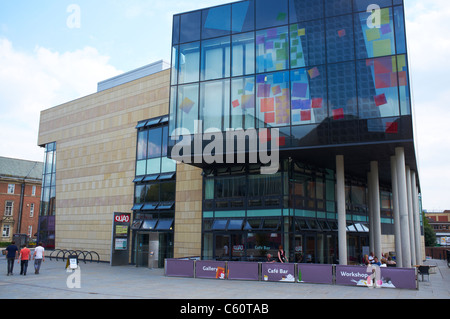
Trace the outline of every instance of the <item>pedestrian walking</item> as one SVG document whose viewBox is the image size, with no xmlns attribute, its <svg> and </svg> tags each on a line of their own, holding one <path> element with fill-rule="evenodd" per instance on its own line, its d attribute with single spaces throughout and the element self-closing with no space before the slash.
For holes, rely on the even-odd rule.
<svg viewBox="0 0 450 319">
<path fill-rule="evenodd" d="M 40 269 L 41 265 L 42 262 L 45 261 L 45 250 L 41 243 L 39 243 L 37 247 L 35 249 L 33 256 L 34 262 L 35 274 L 39 274 Z"/>
<path fill-rule="evenodd" d="M 28 265 L 28 261 L 29 261 L 31 256 L 31 252 L 30 249 L 27 248 L 25 244 L 22 247 L 22 249 L 20 251 L 18 263 L 20 262 L 21 266 L 21 268 L 20 275 L 24 275 L 25 276 L 27 271 Z"/>
<path fill-rule="evenodd" d="M 6 249 L 7 251 L 7 257 L 6 255 L 7 261 L 7 276 L 12 275 L 13 275 L 14 262 L 18 255 L 18 248 L 15 244 L 15 241 L 12 241 L 10 245 L 8 245 Z"/>
</svg>

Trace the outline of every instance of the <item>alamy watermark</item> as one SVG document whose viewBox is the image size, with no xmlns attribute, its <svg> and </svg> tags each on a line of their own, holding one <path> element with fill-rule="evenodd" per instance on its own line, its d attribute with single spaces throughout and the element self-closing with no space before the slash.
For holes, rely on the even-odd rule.
<svg viewBox="0 0 450 319">
<path fill-rule="evenodd" d="M 210 128 L 203 132 L 203 121 L 194 121 L 195 131 L 191 139 L 191 132 L 185 128 L 178 128 L 173 131 L 170 138 L 174 141 L 178 140 L 171 150 L 171 158 L 176 161 L 188 164 L 194 163 L 221 164 L 225 163 L 227 164 L 262 163 L 260 172 L 265 175 L 277 173 L 279 168 L 279 153 L 280 137 L 278 128 L 246 129 L 229 129 L 224 132 L 216 128 Z"/>
<path fill-rule="evenodd" d="M 69 29 L 77 29 L 81 28 L 81 9 L 79 5 L 75 4 L 71 4 L 67 7 L 66 12 L 70 14 L 66 20 L 66 24 Z"/>
</svg>

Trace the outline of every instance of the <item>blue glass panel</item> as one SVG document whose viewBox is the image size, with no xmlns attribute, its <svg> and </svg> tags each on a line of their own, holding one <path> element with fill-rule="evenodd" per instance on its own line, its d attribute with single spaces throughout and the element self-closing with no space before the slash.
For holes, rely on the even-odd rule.
<svg viewBox="0 0 450 319">
<path fill-rule="evenodd" d="M 229 128 L 230 110 L 230 80 L 220 80 L 218 81 L 212 81 L 201 83 L 200 98 L 200 108 L 201 112 L 200 117 L 203 122 L 203 130 L 218 131 L 224 131 Z"/>
<path fill-rule="evenodd" d="M 399 110 L 398 87 L 396 59 L 395 57 L 387 57 L 357 61 L 358 94 L 359 114 L 359 118 L 374 118 L 395 116 L 399 116 Z"/>
<path fill-rule="evenodd" d="M 176 115 L 177 95 L 177 88 L 178 87 L 175 86 L 171 87 L 170 96 L 169 115 L 169 126 L 168 131 L 169 129 L 169 133 L 171 136 L 176 126 Z"/>
<path fill-rule="evenodd" d="M 178 87 L 177 112 L 177 128 L 184 128 L 189 130 L 190 134 L 194 134 L 194 120 L 198 120 L 198 84 L 192 84 L 188 85 L 183 85 Z"/>
<path fill-rule="evenodd" d="M 376 5 L 381 8 L 391 6 L 392 4 L 392 0 L 353 0 L 353 8 L 355 12 L 366 11 L 367 11 L 369 6 L 372 5 Z"/>
<path fill-rule="evenodd" d="M 316 123 L 319 123 L 326 119 L 328 115 L 327 108 L 327 103 L 326 70 L 324 66 L 319 66 L 308 69 L 299 69 L 291 71 L 291 116 L 292 125 Z"/>
<path fill-rule="evenodd" d="M 246 129 L 255 127 L 255 80 L 254 76 L 249 76 L 251 77 L 233 78 L 231 84 L 231 128 L 241 128 Z"/>
<path fill-rule="evenodd" d="M 173 46 L 174 45 L 179 43 L 180 31 L 180 16 L 178 15 L 179 16 L 174 16 L 173 21 L 172 41 Z"/>
<path fill-rule="evenodd" d="M 265 127 L 284 126 L 290 124 L 290 98 L 289 71 L 280 72 L 269 74 L 256 75 L 257 108 L 256 117 L 257 127 Z"/>
<path fill-rule="evenodd" d="M 408 68 L 406 55 L 397 55 L 397 65 L 398 79 L 399 93 L 400 103 L 401 115 L 411 115 L 410 93 Z"/>
<path fill-rule="evenodd" d="M 401 135 L 401 123 L 400 118 L 396 117 L 392 117 L 390 118 L 384 118 L 368 119 L 364 121 L 360 121 L 360 137 L 362 141 L 374 141 L 398 139 Z"/>
<path fill-rule="evenodd" d="M 283 25 L 288 23 L 288 5 L 287 0 L 279 0 L 275 1 L 271 0 L 257 0 L 256 3 L 256 29 L 259 29 Z"/>
<path fill-rule="evenodd" d="M 284 26 L 285 27 L 279 27 L 258 31 L 256 33 L 256 72 L 258 73 L 282 70 L 289 67 L 289 60 L 288 27 Z"/>
<path fill-rule="evenodd" d="M 357 57 L 359 59 L 384 56 L 395 54 L 395 48 L 394 25 L 392 15 L 392 8 L 383 8 L 377 11 L 377 16 L 373 21 L 369 22 L 367 21 L 372 17 L 371 13 L 365 12 L 355 14 L 355 37 Z"/>
<path fill-rule="evenodd" d="M 403 5 L 403 2 L 405 1 L 401 0 L 393 0 L 393 5 L 398 5 L 396 4 L 400 5 Z"/>
<path fill-rule="evenodd" d="M 352 12 L 352 0 L 324 0 L 325 8 L 325 14 L 327 17 L 340 15 L 350 13 Z"/>
<path fill-rule="evenodd" d="M 206 39 L 208 38 L 222 36 L 230 34 L 231 28 L 231 5 L 224 5 L 226 6 L 215 7 L 208 9 L 202 10 L 202 39 Z"/>
<path fill-rule="evenodd" d="M 342 63 L 328 65 L 328 96 L 330 117 L 334 120 L 351 119 L 357 117 L 357 100 L 356 89 L 355 66 L 354 62 L 348 62 Z"/>
<path fill-rule="evenodd" d="M 148 147 L 147 158 L 151 158 L 160 157 L 161 155 L 162 134 L 162 129 L 161 127 L 149 130 L 148 131 Z"/>
<path fill-rule="evenodd" d="M 200 40 L 201 20 L 201 11 L 194 12 L 188 13 L 181 15 L 180 28 L 180 43 L 182 43 Z"/>
<path fill-rule="evenodd" d="M 179 83 L 195 82 L 199 80 L 199 75 L 200 53 L 200 42 L 195 42 L 186 44 L 180 46 L 179 59 L 178 64 L 179 62 Z"/>
<path fill-rule="evenodd" d="M 222 78 L 230 76 L 230 36 L 225 37 L 202 41 L 201 72 L 201 81 L 205 80 Z"/>
<path fill-rule="evenodd" d="M 395 30 L 396 44 L 397 54 L 401 54 L 406 53 L 406 34 L 404 24 L 404 17 L 403 8 L 404 7 L 400 6 L 398 7 L 394 7 L 394 18 Z"/>
<path fill-rule="evenodd" d="M 290 23 L 312 20 L 316 19 L 323 18 L 324 14 L 323 1 L 299 0 L 289 0 L 289 18 Z"/>
<path fill-rule="evenodd" d="M 290 56 L 291 68 L 301 67 L 314 65 L 325 64 L 325 25 L 324 20 L 314 20 L 316 21 L 303 22 L 296 24 L 289 25 L 290 35 Z"/>
<path fill-rule="evenodd" d="M 328 19 L 326 27 L 327 45 L 327 54 L 328 62 L 331 63 L 345 61 L 354 59 L 354 52 L 353 29 L 353 22 L 352 15 L 342 15 L 344 16 L 333 17 Z"/>
<path fill-rule="evenodd" d="M 172 59 L 171 78 L 171 85 L 176 85 L 178 82 L 178 71 L 179 65 L 178 67 L 179 52 L 179 48 L 178 46 L 174 46 L 172 49 Z"/>
<path fill-rule="evenodd" d="M 232 76 L 238 76 L 251 74 L 255 73 L 255 41 L 254 32 L 250 32 L 232 36 Z"/>
<path fill-rule="evenodd" d="M 244 1 L 232 4 L 232 32 L 235 33 L 245 32 L 254 30 L 255 26 L 254 23 L 254 0 Z"/>
</svg>

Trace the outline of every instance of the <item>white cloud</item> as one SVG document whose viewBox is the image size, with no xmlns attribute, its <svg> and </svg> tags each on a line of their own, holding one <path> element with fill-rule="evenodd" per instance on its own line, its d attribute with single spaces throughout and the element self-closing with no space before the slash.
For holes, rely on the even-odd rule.
<svg viewBox="0 0 450 319">
<path fill-rule="evenodd" d="M 450 157 L 450 129 L 448 123 L 450 112 L 447 105 L 450 98 L 450 88 L 448 84 L 448 75 L 450 71 L 450 39 L 448 35 L 450 31 L 450 3 L 446 0 L 430 0 L 425 2 L 412 0 L 406 1 L 406 23 L 410 69 L 412 80 L 412 90 L 416 119 L 416 128 L 421 181 L 424 209 L 450 209 L 450 202 L 449 189 L 447 181 L 450 180 L 450 169 L 448 161 Z"/>
<path fill-rule="evenodd" d="M 98 82 L 122 73 L 107 63 L 109 58 L 100 54 L 96 49 L 89 47 L 72 52 L 58 53 L 42 47 L 36 47 L 32 54 L 23 53 L 16 50 L 8 39 L 0 38 L 0 126 L 3 132 L 7 134 L 8 138 L 3 137 L 0 141 L 0 155 L 10 157 L 42 161 L 43 151 L 37 145 L 40 111 L 83 96 L 96 92 Z"/>
</svg>

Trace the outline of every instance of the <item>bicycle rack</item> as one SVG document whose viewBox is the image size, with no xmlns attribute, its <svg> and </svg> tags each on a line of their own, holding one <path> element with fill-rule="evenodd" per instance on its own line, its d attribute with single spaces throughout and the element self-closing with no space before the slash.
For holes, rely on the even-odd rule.
<svg viewBox="0 0 450 319">
<path fill-rule="evenodd" d="M 98 253 L 94 251 L 71 250 L 69 249 L 56 249 L 51 252 L 49 256 L 50 260 L 52 260 L 52 257 L 57 259 L 55 260 L 58 261 L 60 257 L 64 262 L 69 256 L 73 256 L 76 255 L 78 259 L 78 260 L 82 260 L 86 265 L 86 259 L 89 255 L 91 259 L 87 261 L 92 262 L 94 262 L 93 257 L 93 255 L 96 255 L 97 261 L 98 264 L 100 262 L 100 258 Z M 54 256 L 52 255 L 57 254 Z"/>
</svg>

